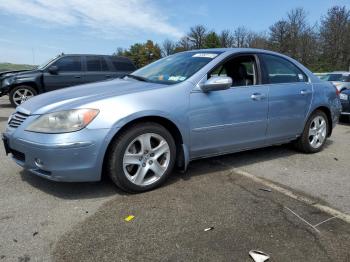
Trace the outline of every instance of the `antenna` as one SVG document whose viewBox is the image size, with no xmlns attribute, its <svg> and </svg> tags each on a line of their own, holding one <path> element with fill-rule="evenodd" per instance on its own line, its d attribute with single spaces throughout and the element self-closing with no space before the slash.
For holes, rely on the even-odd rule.
<svg viewBox="0 0 350 262">
<path fill-rule="evenodd" d="M 32 50 L 32 65 L 35 65 L 35 52 L 33 47 Z"/>
</svg>

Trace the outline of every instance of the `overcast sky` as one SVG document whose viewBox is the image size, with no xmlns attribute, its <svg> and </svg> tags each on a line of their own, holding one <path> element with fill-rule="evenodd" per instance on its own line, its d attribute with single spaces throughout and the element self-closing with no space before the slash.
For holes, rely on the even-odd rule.
<svg viewBox="0 0 350 262">
<path fill-rule="evenodd" d="M 328 8 L 334 5 L 344 5 L 350 8 L 350 0 L 296 0 L 292 1 L 270 0 L 263 1 L 259 0 L 241 1 L 227 0 L 216 1 L 184 0 L 101 0 L 97 1 L 77 0 L 0 0 L 0 62 L 40 64 L 59 53 L 88 53 L 111 54 L 119 47 L 126 48 L 136 42 L 143 42 L 150 38 L 160 43 L 167 38 L 175 41 L 188 31 L 189 27 L 199 23 L 217 31 L 224 29 L 233 29 L 238 26 L 243 25 L 254 31 L 263 31 L 276 21 L 284 16 L 290 9 L 303 6 L 308 13 L 311 24 L 317 22 L 321 16 L 326 14 Z"/>
</svg>

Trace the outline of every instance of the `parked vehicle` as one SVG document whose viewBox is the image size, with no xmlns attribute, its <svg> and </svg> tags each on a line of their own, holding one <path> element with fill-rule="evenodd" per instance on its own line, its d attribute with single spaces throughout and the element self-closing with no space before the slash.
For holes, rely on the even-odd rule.
<svg viewBox="0 0 350 262">
<path fill-rule="evenodd" d="M 346 89 L 350 89 L 350 72 L 345 72 L 339 71 L 341 72 L 336 72 L 328 73 L 324 76 L 319 77 L 323 80 L 331 82 L 336 86 L 339 92 L 340 92 Z"/>
<path fill-rule="evenodd" d="M 103 55 L 61 55 L 53 59 L 34 70 L 26 70 L 6 72 L 0 73 L 0 97 L 4 95 L 9 95 L 10 102 L 14 107 L 19 105 L 30 98 L 38 94 L 71 86 L 92 82 L 102 81 L 108 79 L 122 77 L 132 72 L 136 69 L 132 62 L 128 58 Z"/>
<path fill-rule="evenodd" d="M 131 192 L 140 192 L 152 189 L 162 184 L 170 175 L 175 165 L 185 171 L 191 160 L 284 143 L 293 142 L 300 151 L 307 153 L 318 153 L 324 146 L 338 120 L 341 109 L 341 104 L 334 85 L 320 80 L 298 62 L 281 54 L 257 49 L 208 49 L 179 53 L 162 59 L 140 69 L 122 79 L 78 86 L 37 96 L 19 106 L 16 111 L 9 119 L 4 138 L 5 149 L 19 165 L 39 176 L 56 181 L 96 181 L 101 179 L 102 169 L 121 189 Z"/>
<path fill-rule="evenodd" d="M 350 89 L 346 89 L 348 90 L 343 90 L 340 94 L 340 98 L 342 106 L 342 110 L 341 115 L 343 118 L 347 118 L 348 122 L 350 119 Z"/>
<path fill-rule="evenodd" d="M 319 78 L 319 79 L 324 80 L 328 77 L 329 73 L 315 73 L 313 74 Z"/>
</svg>

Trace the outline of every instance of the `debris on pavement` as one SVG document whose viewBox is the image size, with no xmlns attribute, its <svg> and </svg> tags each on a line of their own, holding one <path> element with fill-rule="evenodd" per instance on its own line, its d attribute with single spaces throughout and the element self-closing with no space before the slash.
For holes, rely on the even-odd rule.
<svg viewBox="0 0 350 262">
<path fill-rule="evenodd" d="M 272 190 L 268 188 L 259 188 L 259 190 L 267 192 L 272 192 Z"/>
<path fill-rule="evenodd" d="M 13 239 L 13 242 L 17 243 L 18 242 L 17 239 Z"/>
<path fill-rule="evenodd" d="M 124 220 L 128 222 L 129 222 L 135 218 L 136 217 L 132 215 L 128 215 L 130 216 L 127 216 Z"/>
<path fill-rule="evenodd" d="M 335 161 L 338 161 L 338 158 L 334 158 Z"/>
<path fill-rule="evenodd" d="M 39 232 L 35 231 L 33 234 L 33 237 L 37 235 L 38 235 Z"/>
<path fill-rule="evenodd" d="M 214 227 L 210 227 L 203 230 L 206 232 L 214 229 Z"/>
<path fill-rule="evenodd" d="M 249 254 L 254 261 L 257 262 L 262 262 L 266 261 L 270 259 L 270 256 L 267 254 L 261 251 L 257 250 L 253 250 L 249 251 Z"/>
</svg>

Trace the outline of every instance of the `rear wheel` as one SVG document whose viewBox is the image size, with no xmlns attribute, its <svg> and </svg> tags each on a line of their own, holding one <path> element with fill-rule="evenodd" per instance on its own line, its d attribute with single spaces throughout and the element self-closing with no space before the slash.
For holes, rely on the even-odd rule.
<svg viewBox="0 0 350 262">
<path fill-rule="evenodd" d="M 108 167 L 109 175 L 116 185 L 126 192 L 144 192 L 155 188 L 161 185 L 167 178 L 173 169 L 176 157 L 176 148 L 174 140 L 170 133 L 162 126 L 156 123 L 149 122 L 134 125 L 123 132 L 119 136 L 112 144 L 108 159 Z"/>
<path fill-rule="evenodd" d="M 12 105 L 12 106 L 16 107 L 36 95 L 37 95 L 37 91 L 32 87 L 28 86 L 17 86 L 10 91 L 9 95 L 9 99 Z"/>
<path fill-rule="evenodd" d="M 329 126 L 328 119 L 326 115 L 323 111 L 317 110 L 310 116 L 306 124 L 302 134 L 295 143 L 296 147 L 301 151 L 307 153 L 315 153 L 321 151 L 326 143 L 327 137 L 329 130 Z"/>
</svg>

